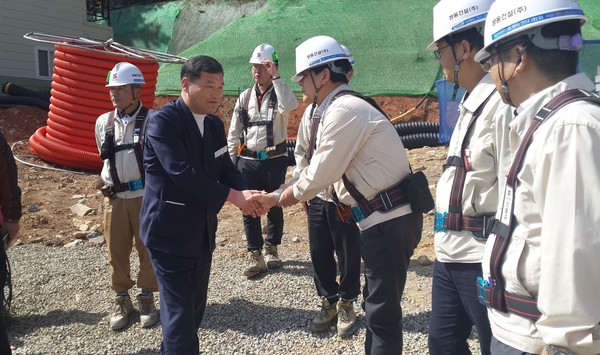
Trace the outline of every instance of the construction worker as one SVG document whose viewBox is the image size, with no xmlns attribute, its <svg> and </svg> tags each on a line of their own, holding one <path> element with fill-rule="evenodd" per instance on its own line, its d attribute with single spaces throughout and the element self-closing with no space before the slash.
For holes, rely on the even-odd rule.
<svg viewBox="0 0 600 355">
<path fill-rule="evenodd" d="M 240 94 L 233 113 L 228 134 L 228 145 L 229 153 L 246 182 L 248 188 L 270 192 L 276 189 L 284 182 L 288 163 L 286 142 L 289 113 L 299 105 L 294 94 L 281 79 L 278 71 L 279 59 L 275 48 L 268 44 L 261 44 L 254 49 L 249 61 L 252 66 L 252 74 L 255 84 Z M 281 243 L 284 223 L 282 208 L 275 206 L 267 214 L 267 238 L 263 239 L 260 217 L 243 216 L 245 236 L 247 241 L 248 265 L 242 273 L 247 277 L 252 277 L 271 269 L 279 268 L 282 263 L 278 254 L 278 247 Z M 264 245 L 264 256 L 262 251 Z"/>
<path fill-rule="evenodd" d="M 470 354 L 468 341 L 474 325 L 476 329 L 482 355 L 490 354 L 491 331 L 485 307 L 478 300 L 475 280 L 482 275 L 481 260 L 489 230 L 486 225 L 493 219 L 498 203 L 499 187 L 510 159 L 510 151 L 508 147 L 508 125 L 511 115 L 511 108 L 503 102 L 490 77 L 474 59 L 475 54 L 483 47 L 483 25 L 488 10 L 494 0 L 441 0 L 433 9 L 433 41 L 427 48 L 434 52 L 447 79 L 455 84 L 454 91 L 460 86 L 466 89 L 466 94 L 460 104 L 460 115 L 448 146 L 448 157 L 444 171 L 437 183 L 434 247 L 436 258 L 433 271 L 432 294 L 432 310 L 429 328 L 429 351 L 431 355 L 446 354 L 451 355 Z"/>
<path fill-rule="evenodd" d="M 401 300 L 404 289 L 410 258 L 421 237 L 423 218 L 421 211 L 416 211 L 406 197 L 408 182 L 413 177 L 403 145 L 393 126 L 381 109 L 374 101 L 351 91 L 347 85 L 347 75 L 351 68 L 348 56 L 336 40 L 327 36 L 316 36 L 305 41 L 296 48 L 296 75 L 291 79 L 300 83 L 304 101 L 313 103 L 314 110 L 311 115 L 311 126 L 318 125 L 318 134 L 311 134 L 309 142 L 310 164 L 301 171 L 296 182 L 282 191 L 256 197 L 256 201 L 266 206 L 270 203 L 277 203 L 283 207 L 312 199 L 329 186 L 333 186 L 328 193 L 338 208 L 342 220 L 357 224 L 360 230 L 366 282 L 363 290 L 367 329 L 365 344 L 365 354 L 400 354 L 402 350 L 402 315 Z M 419 186 L 423 189 L 423 181 L 419 181 Z"/>
<path fill-rule="evenodd" d="M 309 323 L 309 327 L 312 331 L 319 332 L 328 330 L 331 324 L 335 323 L 338 335 L 342 338 L 346 338 L 354 334 L 357 329 L 354 303 L 360 292 L 360 233 L 356 223 L 346 223 L 340 219 L 333 199 L 329 197 L 326 189 L 310 200 L 302 203 L 308 218 L 308 231 L 310 252 L 314 273 L 314 280 L 318 295 L 321 297 L 321 310 Z M 322 115 L 322 107 L 314 106 L 311 98 L 301 120 L 298 131 L 295 148 L 295 154 L 296 166 L 294 172 L 296 178 L 310 163 L 311 155 L 310 138 L 312 131 L 313 116 Z M 353 70 L 349 70 L 345 84 L 350 80 Z M 341 46 L 350 59 L 351 55 L 347 47 Z M 318 124 L 313 134 L 319 134 Z M 340 274 L 339 283 L 337 279 L 337 274 L 338 268 Z M 354 58 L 350 62 L 353 66 Z"/>
<path fill-rule="evenodd" d="M 503 100 L 515 108 L 516 115 L 510 124 L 509 140 L 514 157 L 504 183 L 495 222 L 484 252 L 483 263 L 483 277 L 477 280 L 481 290 L 480 296 L 487 305 L 493 336 L 491 347 L 492 354 L 600 354 L 600 274 L 597 269 L 600 252 L 600 201 L 600 157 L 597 153 L 600 148 L 600 98 L 591 92 L 595 85 L 582 73 L 578 73 L 578 53 L 582 46 L 581 28 L 586 19 L 576 0 L 501 0 L 491 6 L 485 24 L 484 47 L 475 57 L 490 74 Z"/>
<path fill-rule="evenodd" d="M 128 291 L 136 284 L 141 290 L 137 298 L 141 327 L 150 327 L 158 322 L 158 313 L 155 306 L 153 293 L 158 291 L 158 285 L 147 250 L 140 238 L 140 213 L 144 191 L 144 174 L 142 150 L 144 123 L 149 110 L 140 103 L 141 85 L 145 83 L 142 73 L 135 65 L 125 62 L 119 62 L 109 73 L 107 86 L 110 90 L 110 98 L 115 109 L 98 117 L 95 127 L 95 138 L 101 157 L 104 162 L 101 177 L 105 184 L 101 190 L 105 197 L 104 226 L 108 254 L 111 287 L 116 293 L 115 302 L 116 308 L 110 319 L 110 329 L 117 330 L 124 328 L 128 323 L 128 317 L 135 310 Z M 140 263 L 137 281 L 131 278 L 130 259 L 132 247 L 136 248 Z"/>
</svg>

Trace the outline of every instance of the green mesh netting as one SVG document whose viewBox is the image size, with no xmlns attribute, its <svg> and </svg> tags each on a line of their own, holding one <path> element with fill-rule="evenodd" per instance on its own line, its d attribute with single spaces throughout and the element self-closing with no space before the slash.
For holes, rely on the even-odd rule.
<svg viewBox="0 0 600 355">
<path fill-rule="evenodd" d="M 429 92 L 438 74 L 438 64 L 432 54 L 425 49 L 432 37 L 431 12 L 436 0 L 403 1 L 325 0 L 269 0 L 262 9 L 253 16 L 238 19 L 213 34 L 204 41 L 185 50 L 180 55 L 187 57 L 202 54 L 210 55 L 220 61 L 225 70 L 225 94 L 236 95 L 239 89 L 250 86 L 252 81 L 248 59 L 254 47 L 263 42 L 272 44 L 278 51 L 280 58 L 280 71 L 284 79 L 294 91 L 299 91 L 299 86 L 290 82 L 289 78 L 294 74 L 296 45 L 313 36 L 323 34 L 330 35 L 350 48 L 357 62 L 352 83 L 353 88 L 369 95 L 418 95 Z M 165 65 L 160 69 L 157 90 L 157 95 L 178 95 L 180 91 L 179 65 Z"/>
<path fill-rule="evenodd" d="M 168 3 L 157 5 L 137 6 L 111 11 L 111 17 L 110 24 L 113 29 L 114 35 L 114 40 L 124 45 L 148 49 L 165 53 L 167 54 L 174 30 L 175 21 L 178 16 L 183 5 L 183 2 L 168 2 Z"/>
<path fill-rule="evenodd" d="M 121 19 L 129 21 L 129 25 L 115 24 L 115 15 L 111 19 L 115 32 L 115 39 L 121 43 L 165 52 L 167 36 L 169 52 L 186 57 L 202 54 L 213 56 L 222 63 L 225 70 L 225 95 L 237 95 L 238 90 L 253 85 L 248 58 L 258 44 L 266 42 L 275 46 L 281 59 L 280 71 L 283 78 L 294 91 L 299 91 L 299 86 L 288 79 L 294 74 L 296 45 L 311 37 L 320 34 L 330 35 L 350 48 L 357 62 L 352 87 L 368 95 L 420 95 L 430 92 L 439 72 L 439 65 L 431 53 L 425 50 L 432 37 L 432 9 L 437 0 L 211 0 L 185 0 L 141 11 L 139 7 L 122 11 Z M 168 64 L 160 68 L 156 95 L 180 95 L 180 65 Z M 590 20 L 583 30 L 584 39 L 600 39 L 600 0 L 580 0 L 579 3 Z M 600 61 L 600 44 L 588 44 L 582 52 L 582 70 L 593 79 Z M 141 37 L 130 26 L 140 29 L 147 28 Z M 153 13 L 149 18 L 144 11 Z M 172 36 L 166 34 L 172 29 Z"/>
</svg>

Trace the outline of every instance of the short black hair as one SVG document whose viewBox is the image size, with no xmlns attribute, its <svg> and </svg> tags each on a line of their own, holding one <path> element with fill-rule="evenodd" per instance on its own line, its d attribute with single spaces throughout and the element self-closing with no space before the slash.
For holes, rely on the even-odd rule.
<svg viewBox="0 0 600 355">
<path fill-rule="evenodd" d="M 352 69 L 352 65 L 350 64 L 349 60 L 345 59 L 339 59 L 331 63 L 327 63 L 312 69 L 315 73 L 319 73 L 326 68 L 330 70 L 330 78 L 332 82 L 337 83 L 341 82 L 347 84 L 348 84 L 348 80 L 347 75 Z M 331 64 L 343 70 L 344 74 L 332 71 L 329 65 Z"/>
<path fill-rule="evenodd" d="M 477 27 L 472 27 L 466 30 L 450 34 L 441 39 L 451 45 L 457 44 L 465 40 L 471 45 L 472 49 L 479 50 L 484 47 L 484 40 L 483 36 Z"/>
<path fill-rule="evenodd" d="M 511 39 L 506 42 L 515 44 L 512 45 L 522 44 L 527 46 L 526 51 L 532 59 L 535 65 L 542 75 L 555 81 L 559 81 L 565 78 L 576 74 L 579 60 L 579 51 L 571 51 L 556 49 L 543 49 L 532 43 L 530 37 L 526 35 L 515 39 Z M 579 20 L 568 20 L 551 23 L 542 27 L 541 33 L 544 37 L 551 38 L 557 38 L 564 35 L 572 36 L 581 33 L 581 24 Z M 499 48 L 503 47 L 503 43 L 499 43 Z"/>
<path fill-rule="evenodd" d="M 192 57 L 185 61 L 182 66 L 181 73 L 181 79 L 187 77 L 190 81 L 194 81 L 200 77 L 202 72 L 214 74 L 223 73 L 223 68 L 221 64 L 215 59 L 209 56 L 201 55 Z"/>
</svg>

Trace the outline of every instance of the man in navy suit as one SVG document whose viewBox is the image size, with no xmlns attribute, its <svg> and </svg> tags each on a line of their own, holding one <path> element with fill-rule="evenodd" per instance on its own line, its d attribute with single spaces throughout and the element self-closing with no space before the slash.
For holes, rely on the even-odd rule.
<svg viewBox="0 0 600 355">
<path fill-rule="evenodd" d="M 245 190 L 245 183 L 229 157 L 224 126 L 220 119 L 213 115 L 223 96 L 223 68 L 219 62 L 209 56 L 199 56 L 188 59 L 183 65 L 181 72 L 181 97 L 149 115 L 145 134 L 144 151 L 144 164 L 146 176 L 145 196 L 141 211 L 141 238 L 148 249 L 159 284 L 160 300 L 160 313 L 163 335 L 161 354 L 199 354 L 199 340 L 197 334 L 206 306 L 209 277 L 217 227 L 217 214 L 226 201 L 232 202 L 246 214 L 259 214 L 258 204 L 249 201 L 252 193 Z"/>
</svg>

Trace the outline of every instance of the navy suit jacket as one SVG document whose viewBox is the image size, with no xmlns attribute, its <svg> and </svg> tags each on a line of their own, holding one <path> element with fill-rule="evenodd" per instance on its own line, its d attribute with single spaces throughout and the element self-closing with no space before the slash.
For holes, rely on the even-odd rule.
<svg viewBox="0 0 600 355">
<path fill-rule="evenodd" d="M 233 164 L 228 153 L 224 125 L 217 116 L 207 115 L 204 122 L 204 138 L 200 133 L 198 126 L 191 112 L 182 99 L 182 97 L 149 114 L 145 131 L 144 153 L 145 185 L 144 197 L 141 212 L 141 238 L 147 248 L 187 257 L 199 257 L 204 247 L 214 251 L 217 226 L 217 214 L 225 202 L 230 188 L 243 191 L 246 187 L 243 178 Z"/>
</svg>

